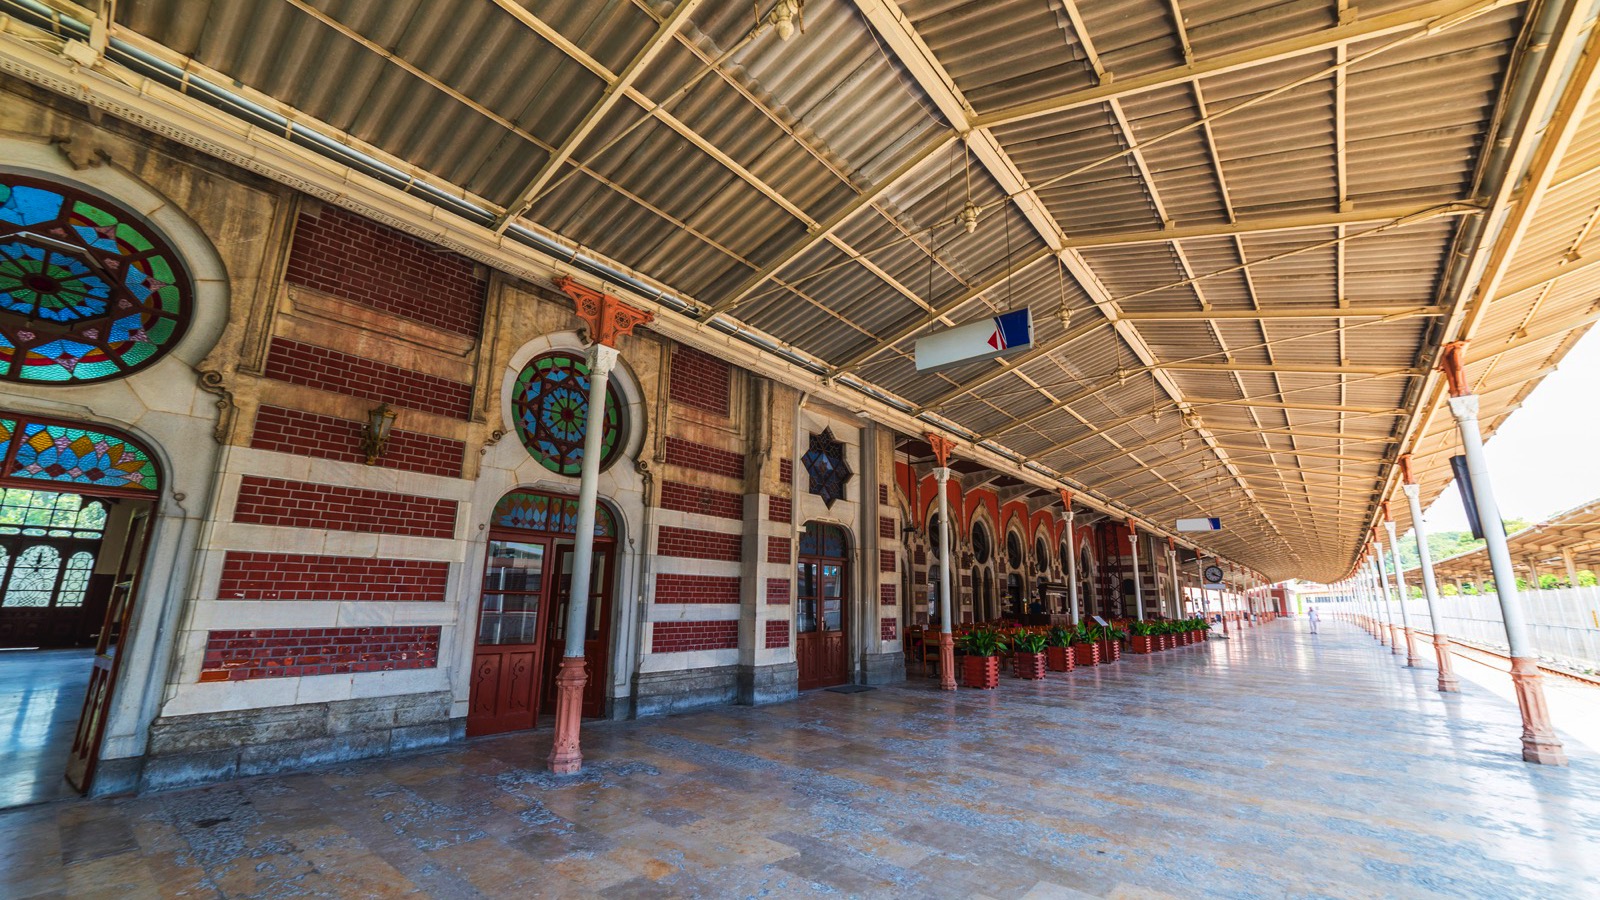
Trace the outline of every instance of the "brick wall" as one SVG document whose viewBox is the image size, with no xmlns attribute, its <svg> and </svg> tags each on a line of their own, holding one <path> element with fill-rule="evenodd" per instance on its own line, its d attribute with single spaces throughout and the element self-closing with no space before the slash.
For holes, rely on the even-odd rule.
<svg viewBox="0 0 1600 900">
<path fill-rule="evenodd" d="M 739 621 L 732 620 L 702 622 L 658 622 L 653 624 L 652 652 L 658 653 L 737 648 Z"/>
<path fill-rule="evenodd" d="M 790 563 L 790 556 L 791 542 L 788 538 L 768 536 L 766 562 L 786 565 Z"/>
<path fill-rule="evenodd" d="M 896 640 L 896 620 L 893 618 L 880 618 L 880 638 L 882 641 L 889 642 Z"/>
<path fill-rule="evenodd" d="M 882 550 L 880 553 L 880 572 L 894 572 L 896 567 L 895 552 L 890 550 Z"/>
<path fill-rule="evenodd" d="M 896 596 L 897 590 L 895 585 L 891 584 L 880 584 L 880 605 L 891 606 L 896 604 L 897 600 Z"/>
<path fill-rule="evenodd" d="M 765 602 L 774 605 L 787 604 L 791 603 L 791 583 L 789 579 L 783 578 L 767 578 L 765 586 Z"/>
<path fill-rule="evenodd" d="M 878 533 L 880 538 L 892 540 L 896 537 L 895 528 L 895 520 L 890 517 L 884 517 L 880 516 L 878 521 L 879 523 Z"/>
<path fill-rule="evenodd" d="M 740 479 L 744 477 L 744 456 L 738 453 L 727 451 L 681 438 L 668 436 L 665 441 L 665 460 L 667 464 L 681 466 L 691 470 Z"/>
<path fill-rule="evenodd" d="M 658 532 L 657 552 L 661 555 L 737 562 L 742 560 L 742 539 L 740 535 L 663 525 Z"/>
<path fill-rule="evenodd" d="M 370 627 L 222 630 L 209 632 L 200 678 L 202 682 L 369 672 L 437 667 L 441 628 L 437 626 L 413 626 L 409 627 Z"/>
<path fill-rule="evenodd" d="M 225 556 L 217 597 L 223 600 L 266 600 L 444 602 L 449 563 L 436 561 L 346 557 L 229 550 Z"/>
<path fill-rule="evenodd" d="M 672 401 L 724 416 L 729 415 L 731 386 L 731 365 L 726 361 L 684 345 L 675 345 L 672 351 L 669 384 L 669 396 Z"/>
<path fill-rule="evenodd" d="M 879 503 L 882 505 L 889 505 L 889 499 L 888 486 L 880 484 L 878 487 L 878 491 Z"/>
<path fill-rule="evenodd" d="M 663 573 L 656 576 L 656 588 L 653 600 L 657 603 L 726 604 L 738 604 L 740 600 L 740 578 L 667 573 Z"/>
<path fill-rule="evenodd" d="M 786 458 L 782 458 L 779 462 L 779 478 L 782 483 L 792 485 L 793 481 L 793 460 Z"/>
<path fill-rule="evenodd" d="M 359 447 L 365 423 L 319 414 L 273 406 L 263 406 L 258 410 L 250 447 L 346 462 L 365 463 L 365 455 Z M 461 477 L 465 445 L 459 441 L 393 428 L 385 451 L 376 466 L 451 477 Z"/>
<path fill-rule="evenodd" d="M 737 520 L 743 520 L 743 498 L 740 494 L 672 481 L 663 481 L 661 496 L 661 508 Z"/>
<path fill-rule="evenodd" d="M 268 377 L 287 382 L 460 419 L 468 419 L 473 389 L 470 385 L 283 338 L 273 338 L 264 369 Z"/>
<path fill-rule="evenodd" d="M 336 208 L 326 207 L 317 215 L 301 214 L 297 222 L 286 272 L 287 281 L 456 333 L 476 338 L 483 313 L 487 281 L 473 275 L 473 264 L 465 258 L 436 249 L 405 234 Z"/>
<path fill-rule="evenodd" d="M 411 495 L 246 475 L 242 481 L 233 520 L 242 523 L 443 538 L 454 537 L 457 506 L 456 501 Z"/>
<path fill-rule="evenodd" d="M 788 498 L 774 496 L 769 498 L 769 508 L 768 517 L 771 521 L 789 524 L 792 520 L 792 501 Z"/>
<path fill-rule="evenodd" d="M 770 620 L 766 622 L 765 647 L 769 649 L 785 648 L 790 645 L 790 631 L 788 622 L 780 620 Z"/>
</svg>

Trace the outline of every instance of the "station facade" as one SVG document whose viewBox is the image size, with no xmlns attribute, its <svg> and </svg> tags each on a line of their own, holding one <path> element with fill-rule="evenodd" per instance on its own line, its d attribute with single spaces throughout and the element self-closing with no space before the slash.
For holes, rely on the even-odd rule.
<svg viewBox="0 0 1600 900">
<path fill-rule="evenodd" d="M 593 333 L 573 302 L 584 289 L 550 290 L 124 123 L 98 120 L 52 94 L 0 93 L 0 222 L 7 274 L 4 488 L 19 525 L 0 537 L 9 564 L 0 638 L 7 646 L 98 646 L 70 777 L 94 793 L 197 783 L 534 727 L 552 708 L 571 577 L 579 463 L 589 418 L 586 348 Z M 620 338 L 605 410 L 583 715 L 626 719 L 716 704 L 781 702 L 802 689 L 903 679 L 902 636 L 937 610 L 936 486 L 920 441 L 644 328 Z M 950 484 L 961 622 L 1071 615 L 1072 580 L 1084 615 L 1179 615 L 1177 555 L 1167 541 L 1101 515 L 1080 514 L 1070 530 L 1062 496 L 973 466 Z"/>
</svg>

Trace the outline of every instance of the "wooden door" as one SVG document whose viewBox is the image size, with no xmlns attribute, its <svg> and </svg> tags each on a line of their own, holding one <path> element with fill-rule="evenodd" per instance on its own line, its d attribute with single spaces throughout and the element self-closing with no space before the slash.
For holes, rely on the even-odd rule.
<svg viewBox="0 0 1600 900">
<path fill-rule="evenodd" d="M 589 609 L 584 645 L 586 675 L 582 715 L 591 718 L 604 716 L 605 708 L 612 599 L 614 544 L 597 540 L 593 546 Z M 555 674 L 564 653 L 570 596 L 574 547 L 568 543 L 557 546 L 557 573 L 555 603 L 549 625 L 545 694 L 552 709 L 555 698 Z"/>
<path fill-rule="evenodd" d="M 848 573 L 841 540 L 810 540 L 812 526 L 808 528 L 808 538 L 802 540 L 802 553 L 797 564 L 796 652 L 799 690 L 808 690 L 846 683 L 849 677 L 847 642 Z M 806 550 L 828 551 L 836 548 L 839 555 L 807 554 Z"/>
<path fill-rule="evenodd" d="M 147 507 L 132 516 L 122 548 L 116 575 L 100 632 L 97 637 L 93 668 L 77 730 L 67 763 L 66 778 L 79 792 L 87 792 L 94 777 L 120 664 L 122 647 L 138 591 L 153 512 L 152 508 Z"/>
<path fill-rule="evenodd" d="M 545 602 L 548 543 L 540 541 L 490 539 L 486 562 L 470 688 L 467 733 L 474 736 L 533 728 L 539 711 L 541 662 L 540 611 L 548 606 Z"/>
</svg>

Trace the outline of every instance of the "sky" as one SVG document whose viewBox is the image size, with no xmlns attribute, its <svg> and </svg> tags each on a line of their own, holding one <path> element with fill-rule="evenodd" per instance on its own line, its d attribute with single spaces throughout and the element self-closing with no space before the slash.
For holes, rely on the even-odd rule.
<svg viewBox="0 0 1600 900">
<path fill-rule="evenodd" d="M 1537 521 L 1600 497 L 1600 393 L 1600 329 L 1593 329 L 1569 352 L 1556 372 L 1549 374 L 1486 444 L 1486 457 L 1496 496 L 1504 518 Z M 1423 515 L 1430 531 L 1467 530 L 1467 523 L 1454 482 Z"/>
</svg>

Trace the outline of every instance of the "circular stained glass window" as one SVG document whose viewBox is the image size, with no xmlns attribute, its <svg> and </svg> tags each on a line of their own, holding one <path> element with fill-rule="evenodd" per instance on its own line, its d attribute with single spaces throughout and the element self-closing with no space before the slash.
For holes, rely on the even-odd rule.
<svg viewBox="0 0 1600 900">
<path fill-rule="evenodd" d="M 120 377 L 156 360 L 179 341 L 188 324 L 191 307 L 190 282 L 174 251 L 152 227 L 130 212 L 97 197 L 51 182 L 0 172 L 0 379 L 43 384 L 78 384 Z"/>
<path fill-rule="evenodd" d="M 553 352 L 535 358 L 523 368 L 513 389 L 513 413 L 520 438 L 529 453 L 546 468 L 561 475 L 578 476 L 581 470 L 584 439 L 589 420 L 589 368 L 581 355 L 565 352 Z M 614 384 L 608 384 L 601 448 L 601 469 L 608 467 L 620 452 L 624 433 L 624 404 Z"/>
</svg>

